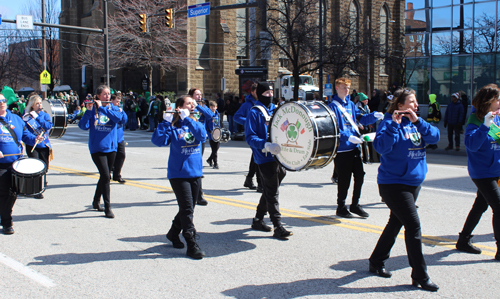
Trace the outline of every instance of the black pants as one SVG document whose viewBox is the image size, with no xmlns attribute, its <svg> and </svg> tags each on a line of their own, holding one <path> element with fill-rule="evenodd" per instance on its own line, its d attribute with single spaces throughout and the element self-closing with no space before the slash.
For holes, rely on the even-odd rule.
<svg viewBox="0 0 500 299">
<path fill-rule="evenodd" d="M 194 210 L 199 193 L 201 189 L 201 178 L 191 178 L 185 179 L 177 178 L 175 179 L 171 179 L 169 180 L 177 200 L 179 208 L 179 210 L 175 217 L 173 221 L 175 225 L 182 227 L 183 232 L 188 232 L 195 231 L 195 227 L 193 222 Z"/>
<path fill-rule="evenodd" d="M 369 260 L 376 267 L 382 267 L 390 255 L 391 250 L 402 227 L 405 226 L 405 242 L 409 263 L 412 268 L 411 278 L 416 279 L 428 279 L 426 264 L 423 255 L 422 250 L 421 229 L 420 222 L 415 203 L 421 188 L 420 186 L 412 186 L 400 184 L 379 184 L 379 191 L 380 195 L 389 208 L 390 212 L 389 220 L 377 243 L 377 244 Z"/>
<path fill-rule="evenodd" d="M 365 174 L 359 148 L 357 148 L 351 151 L 338 153 L 337 154 L 334 160 L 335 164 L 335 171 L 338 175 L 338 189 L 337 202 L 338 206 L 337 209 L 340 209 L 344 207 L 346 203 L 347 194 L 351 183 L 351 176 L 354 175 L 354 186 L 352 198 L 352 206 L 358 205 Z"/>
<path fill-rule="evenodd" d="M 11 189 L 12 163 L 0 163 L 0 223 L 4 228 L 13 226 L 12 215 L 13 207 L 17 199 L 17 195 Z"/>
<path fill-rule="evenodd" d="M 257 185 L 260 186 L 261 186 L 261 180 L 257 165 L 255 162 L 252 153 L 251 159 L 249 165 L 249 171 L 247 175 L 248 177 L 253 178 L 254 174 L 256 177 Z"/>
<path fill-rule="evenodd" d="M 214 161 L 212 162 L 216 165 L 218 165 L 218 153 L 217 155 L 220 146 L 220 142 L 216 142 L 212 140 L 209 140 L 212 152 L 209 158 L 207 159 L 210 161 Z"/>
<path fill-rule="evenodd" d="M 461 233 L 465 235 L 470 235 L 480 220 L 483 213 L 487 210 L 488 206 L 491 206 L 493 213 L 493 226 L 494 236 L 497 242 L 497 246 L 500 246 L 500 189 L 497 184 L 498 176 L 493 178 L 472 179 L 478 189 L 475 201 L 468 215 Z"/>
<path fill-rule="evenodd" d="M 453 148 L 453 135 L 455 138 L 455 146 L 458 147 L 460 146 L 460 134 L 461 126 L 460 126 L 457 124 L 453 125 L 449 124 L 447 125 L 448 139 L 448 147 Z"/>
<path fill-rule="evenodd" d="M 116 154 L 116 152 L 107 153 L 98 152 L 91 155 L 93 161 L 98 169 L 100 175 L 99 180 L 96 187 L 94 198 L 94 202 L 99 202 L 102 195 L 106 209 L 110 207 L 110 172 L 113 166 Z"/>
<path fill-rule="evenodd" d="M 126 157 L 125 146 L 126 143 L 124 139 L 122 142 L 118 143 L 118 146 L 114 163 L 113 168 L 113 180 L 119 180 L 121 177 L 121 171 Z"/>
<path fill-rule="evenodd" d="M 202 148 L 202 156 L 203 156 L 205 148 L 205 142 L 203 142 L 202 144 L 201 142 Z"/>
<path fill-rule="evenodd" d="M 281 214 L 279 211 L 279 187 L 283 179 L 287 175 L 285 170 L 278 162 L 274 161 L 257 165 L 262 181 L 263 192 L 260 199 L 257 209 L 256 218 L 263 219 L 267 212 L 269 212 L 270 218 L 274 226 L 277 227 L 281 225 Z"/>
</svg>

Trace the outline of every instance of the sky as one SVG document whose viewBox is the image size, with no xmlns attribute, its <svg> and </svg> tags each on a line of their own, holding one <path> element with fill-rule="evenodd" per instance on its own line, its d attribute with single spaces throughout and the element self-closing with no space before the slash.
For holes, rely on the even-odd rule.
<svg viewBox="0 0 500 299">
<path fill-rule="evenodd" d="M 40 0 L 0 0 L 0 14 L 2 15 L 2 19 L 9 19 L 14 20 L 18 14 L 23 14 L 23 12 L 28 5 L 32 3 L 40 3 L 40 8 L 42 1 Z M 60 5 L 60 1 L 57 1 L 58 5 Z"/>
</svg>

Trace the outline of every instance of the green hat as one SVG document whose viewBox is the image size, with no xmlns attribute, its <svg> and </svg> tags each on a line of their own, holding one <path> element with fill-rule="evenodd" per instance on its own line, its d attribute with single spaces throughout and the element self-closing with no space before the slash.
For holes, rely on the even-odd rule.
<svg viewBox="0 0 500 299">
<path fill-rule="evenodd" d="M 7 105 L 17 102 L 17 98 L 15 93 L 13 89 L 11 87 L 5 86 L 4 87 L 1 92 L 4 96 L 7 101 Z"/>
<path fill-rule="evenodd" d="M 363 101 L 368 99 L 368 97 L 363 93 L 358 93 L 357 96 L 359 96 L 359 101 Z"/>
</svg>

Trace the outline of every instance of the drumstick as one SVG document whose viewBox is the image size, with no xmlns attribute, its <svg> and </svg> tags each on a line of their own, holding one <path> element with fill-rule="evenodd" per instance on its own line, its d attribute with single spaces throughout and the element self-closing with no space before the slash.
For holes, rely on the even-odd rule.
<svg viewBox="0 0 500 299">
<path fill-rule="evenodd" d="M 2 156 L 6 157 L 11 156 L 22 155 L 22 153 L 18 153 L 16 154 L 5 154 Z"/>
<path fill-rule="evenodd" d="M 31 151 L 31 154 L 33 152 L 39 142 L 37 139 Z M 37 137 L 41 137 L 43 135 L 43 131 L 41 134 Z"/>
</svg>

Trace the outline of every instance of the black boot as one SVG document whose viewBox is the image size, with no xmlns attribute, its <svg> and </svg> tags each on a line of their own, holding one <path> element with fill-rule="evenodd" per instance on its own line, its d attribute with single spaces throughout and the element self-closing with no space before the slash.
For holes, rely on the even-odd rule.
<svg viewBox="0 0 500 299">
<path fill-rule="evenodd" d="M 459 238 L 456 244 L 456 246 L 457 250 L 474 254 L 480 254 L 482 251 L 478 248 L 472 245 L 471 241 L 472 235 L 464 235 L 463 233 L 459 233 Z"/>
<path fill-rule="evenodd" d="M 103 211 L 105 210 L 101 207 L 99 201 L 101 200 L 95 200 L 95 198 L 92 205 L 94 210 L 95 208 L 98 211 Z"/>
<path fill-rule="evenodd" d="M 194 259 L 202 259 L 205 255 L 205 254 L 200 248 L 196 242 L 196 240 L 197 236 L 196 231 L 190 231 L 186 232 L 183 232 L 183 237 L 185 238 L 187 245 L 187 250 L 186 255 Z"/>
<path fill-rule="evenodd" d="M 172 221 L 172 225 L 170 229 L 166 235 L 166 238 L 171 241 L 174 248 L 184 248 L 184 243 L 180 240 L 179 235 L 181 233 L 182 229 L 183 228 L 179 227 Z"/>
<path fill-rule="evenodd" d="M 247 175 L 244 183 L 244 187 L 254 190 L 257 188 L 254 184 L 252 178 L 253 177 L 248 176 Z"/>
</svg>

